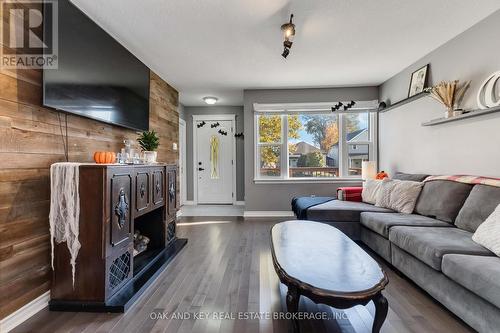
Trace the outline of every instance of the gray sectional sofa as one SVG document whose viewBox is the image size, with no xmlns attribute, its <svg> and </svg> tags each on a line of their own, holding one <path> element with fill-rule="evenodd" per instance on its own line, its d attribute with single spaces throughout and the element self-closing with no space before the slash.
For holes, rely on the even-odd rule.
<svg viewBox="0 0 500 333">
<path fill-rule="evenodd" d="M 472 327 L 481 332 L 500 332 L 500 258 L 485 248 L 474 242 L 471 237 L 476 229 L 493 211 L 500 202 L 500 188 L 486 185 L 473 185 L 444 180 L 436 180 L 425 183 L 418 200 L 413 214 L 402 214 L 364 203 L 350 202 L 334 200 L 308 209 L 307 215 L 309 220 L 320 221 L 336 226 L 354 239 L 360 240 Z M 397 174 L 394 178 L 408 180 L 422 181 L 427 175 Z"/>
</svg>

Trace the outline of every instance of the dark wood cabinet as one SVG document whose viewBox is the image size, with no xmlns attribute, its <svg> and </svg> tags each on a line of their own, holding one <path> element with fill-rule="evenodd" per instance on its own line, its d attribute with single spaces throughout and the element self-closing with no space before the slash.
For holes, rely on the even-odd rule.
<svg viewBox="0 0 500 333">
<path fill-rule="evenodd" d="M 138 216 L 148 211 L 150 207 L 151 203 L 151 176 L 150 172 L 146 169 L 147 170 L 139 170 L 136 172 L 135 183 L 136 184 L 135 189 L 136 204 L 135 207 L 135 216 Z"/>
<path fill-rule="evenodd" d="M 178 209 L 177 204 L 177 168 L 174 166 L 168 166 L 167 169 L 167 219 L 170 220 L 175 219 L 176 214 Z"/>
<path fill-rule="evenodd" d="M 133 274 L 133 245 L 129 244 L 123 251 L 117 252 L 106 261 L 106 265 L 105 288 L 106 292 L 105 299 L 108 299 L 121 289 L 120 288 L 125 284 L 132 278 Z"/>
<path fill-rule="evenodd" d="M 166 169 L 163 168 L 159 169 L 153 169 L 152 172 L 152 176 L 153 184 L 152 182 L 153 196 L 153 205 L 155 206 L 159 206 L 164 205 L 164 200 L 165 178 L 165 170 Z"/>
<path fill-rule="evenodd" d="M 124 168 L 122 170 L 118 169 L 109 169 L 110 203 L 111 203 L 110 210 L 110 226 L 111 246 L 115 247 L 124 243 L 129 244 L 133 239 L 132 235 L 133 231 L 131 205 L 132 194 L 134 182 L 132 169 Z M 81 203 L 81 207 L 85 208 L 83 203 Z"/>
<path fill-rule="evenodd" d="M 179 240 L 176 236 L 176 220 L 177 206 L 176 201 L 177 167 L 169 165 L 90 165 L 80 165 L 80 224 L 79 239 L 81 246 L 76 262 L 75 280 L 73 284 L 69 253 L 65 243 L 56 245 L 53 278 L 49 308 L 53 310 L 122 312 L 145 290 L 144 285 L 149 283 L 177 252 L 184 246 L 187 240 Z M 136 231 L 151 239 L 145 252 L 134 251 L 134 235 Z"/>
</svg>

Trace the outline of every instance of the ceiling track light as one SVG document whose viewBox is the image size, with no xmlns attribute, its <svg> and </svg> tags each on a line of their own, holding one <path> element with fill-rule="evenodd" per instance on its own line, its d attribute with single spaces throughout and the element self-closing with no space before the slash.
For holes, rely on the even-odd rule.
<svg viewBox="0 0 500 333">
<path fill-rule="evenodd" d="M 293 39 L 295 35 L 295 26 L 293 23 L 293 14 L 291 14 L 289 22 L 282 25 L 281 28 L 282 33 L 283 31 L 284 43 L 283 41 L 284 50 L 282 54 L 282 57 L 286 59 L 290 52 L 290 48 L 292 47 L 293 43 Z"/>
</svg>

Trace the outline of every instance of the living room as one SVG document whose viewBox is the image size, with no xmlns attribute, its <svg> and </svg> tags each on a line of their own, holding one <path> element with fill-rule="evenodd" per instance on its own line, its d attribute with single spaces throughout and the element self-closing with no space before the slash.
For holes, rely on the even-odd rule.
<svg viewBox="0 0 500 333">
<path fill-rule="evenodd" d="M 497 0 L 395 1 L 218 1 L 48 0 L 2 1 L 0 84 L 1 164 L 0 279 L 0 332 L 500 332 L 500 56 L 500 4 Z"/>
</svg>

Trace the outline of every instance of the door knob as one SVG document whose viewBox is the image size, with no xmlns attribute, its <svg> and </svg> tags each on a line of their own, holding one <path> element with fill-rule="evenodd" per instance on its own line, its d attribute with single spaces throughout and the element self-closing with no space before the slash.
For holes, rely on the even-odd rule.
<svg viewBox="0 0 500 333">
<path fill-rule="evenodd" d="M 205 169 L 200 167 L 199 169 L 198 167 L 198 171 L 204 171 Z"/>
</svg>

